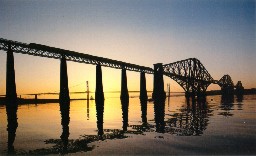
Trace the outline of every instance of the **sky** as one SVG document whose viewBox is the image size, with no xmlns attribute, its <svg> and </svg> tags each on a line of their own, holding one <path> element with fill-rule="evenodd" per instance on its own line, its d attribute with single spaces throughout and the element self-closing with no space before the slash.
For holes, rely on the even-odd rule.
<svg viewBox="0 0 256 156">
<path fill-rule="evenodd" d="M 165 64 L 194 57 L 200 60 L 214 79 L 219 80 L 224 74 L 229 74 L 235 84 L 241 80 L 245 88 L 256 88 L 255 71 L 256 64 L 255 39 L 256 34 L 255 29 L 256 24 L 255 5 L 255 0 L 65 0 L 61 1 L 57 0 L 0 0 L 0 38 L 27 43 L 36 43 L 108 58 L 150 67 L 157 63 Z M 37 57 L 21 54 L 14 54 L 17 92 L 19 94 L 47 92 L 59 92 L 60 60 Z M 69 91 L 83 91 L 87 88 L 85 81 L 89 81 L 91 91 L 95 90 L 95 65 L 68 62 Z M 121 90 L 121 71 L 103 67 L 103 83 L 104 91 Z M 0 50 L 0 95 L 5 94 L 6 52 Z M 128 71 L 127 76 L 129 90 L 139 90 L 139 73 Z M 184 91 L 179 85 L 168 77 L 164 77 L 164 81 L 171 84 L 171 91 Z M 147 75 L 147 90 L 153 90 L 153 75 Z M 210 85 L 207 90 L 220 89 L 218 85 Z"/>
</svg>

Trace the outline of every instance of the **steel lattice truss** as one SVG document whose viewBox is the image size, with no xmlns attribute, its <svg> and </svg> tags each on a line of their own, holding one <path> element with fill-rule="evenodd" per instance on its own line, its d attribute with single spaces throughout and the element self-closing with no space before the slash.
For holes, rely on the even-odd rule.
<svg viewBox="0 0 256 156">
<path fill-rule="evenodd" d="M 148 67 L 141 66 L 133 64 L 115 60 L 110 59 L 101 57 L 94 56 L 82 53 L 56 48 L 38 44 L 33 43 L 27 44 L 9 40 L 4 39 L 0 38 L 0 50 L 8 51 L 9 47 L 10 45 L 10 47 L 13 52 L 31 55 L 35 56 L 46 57 L 50 58 L 59 59 L 64 56 L 66 57 L 66 60 L 71 61 L 82 63 L 91 64 L 95 65 L 99 64 L 102 66 L 120 69 L 124 69 L 132 71 L 150 73 L 148 74 L 153 74 L 153 69 Z"/>
<path fill-rule="evenodd" d="M 209 73 L 203 65 L 198 59 L 194 58 L 188 58 L 190 59 L 183 60 L 176 62 L 168 64 L 163 65 L 164 70 L 164 74 L 169 77 L 176 81 L 186 92 L 194 92 L 196 93 L 201 92 L 205 92 L 207 88 L 211 83 L 215 83 L 215 82 Z"/>
<path fill-rule="evenodd" d="M 218 82 L 218 84 L 221 88 L 226 87 L 234 87 L 234 84 L 230 76 L 228 75 L 224 75 Z"/>
</svg>

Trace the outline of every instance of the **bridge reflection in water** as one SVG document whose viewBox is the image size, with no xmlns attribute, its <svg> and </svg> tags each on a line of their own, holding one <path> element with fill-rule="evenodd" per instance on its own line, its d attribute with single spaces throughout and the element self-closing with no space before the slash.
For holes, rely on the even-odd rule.
<svg viewBox="0 0 256 156">
<path fill-rule="evenodd" d="M 91 151 L 94 147 L 87 145 L 90 143 L 101 140 L 112 139 L 119 139 L 128 138 L 127 134 L 135 134 L 139 135 L 148 132 L 166 133 L 174 135 L 183 136 L 198 136 L 202 135 L 207 128 L 209 123 L 209 119 L 213 114 L 213 106 L 206 103 L 200 103 L 191 99 L 188 101 L 184 101 L 185 105 L 179 109 L 179 112 L 169 113 L 170 109 L 166 110 L 165 106 L 169 106 L 168 102 L 171 98 L 169 96 L 166 105 L 164 100 L 154 104 L 154 123 L 147 121 L 147 106 L 151 104 L 146 101 L 141 100 L 141 125 L 129 125 L 129 120 L 128 116 L 129 106 L 128 101 L 121 101 L 122 108 L 123 129 L 104 129 L 103 126 L 104 107 L 97 108 L 98 103 L 96 102 L 97 123 L 98 135 L 83 135 L 78 139 L 69 139 L 70 107 L 67 103 L 64 106 L 62 102 L 59 103 L 61 120 L 62 131 L 60 135 L 60 139 L 51 139 L 45 140 L 45 144 L 52 144 L 52 147 L 20 152 L 16 154 L 31 154 L 35 155 L 40 154 L 60 154 Z M 18 126 L 17 117 L 17 107 L 12 107 L 6 106 L 8 121 L 8 153 L 12 154 L 16 153 L 13 145 L 16 135 L 16 131 Z M 224 112 L 219 114 L 225 116 L 229 113 L 233 106 L 233 103 L 229 103 L 230 99 L 225 101 L 221 101 L 221 103 L 218 107 Z M 238 104 L 238 109 L 242 108 L 242 104 Z M 224 102 L 229 101 L 228 104 Z M 69 102 L 68 100 L 64 102 Z M 86 103 L 90 102 L 88 100 Z"/>
</svg>

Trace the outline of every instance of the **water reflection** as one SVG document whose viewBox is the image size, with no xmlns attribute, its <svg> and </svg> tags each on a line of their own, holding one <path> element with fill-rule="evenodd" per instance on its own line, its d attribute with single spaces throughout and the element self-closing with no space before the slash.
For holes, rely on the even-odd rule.
<svg viewBox="0 0 256 156">
<path fill-rule="evenodd" d="M 221 102 L 220 109 L 223 111 L 218 114 L 226 117 L 229 117 L 234 115 L 233 110 L 235 109 L 234 106 L 235 105 L 237 105 L 237 110 L 243 110 L 242 107 L 243 95 L 237 95 L 236 97 L 236 101 L 238 102 L 237 104 L 233 103 L 235 102 L 234 100 L 234 96 L 222 96 L 221 98 Z"/>
<path fill-rule="evenodd" d="M 96 113 L 97 118 L 97 122 L 98 134 L 99 137 L 102 137 L 103 133 L 104 135 L 103 128 L 103 120 L 104 104 L 104 98 L 102 99 L 97 99 L 96 102 L 96 109 L 97 115 Z"/>
<path fill-rule="evenodd" d="M 156 132 L 164 133 L 165 131 L 165 124 L 164 120 L 165 112 L 165 100 L 156 100 L 158 101 L 154 101 L 154 113 L 156 128 Z"/>
<path fill-rule="evenodd" d="M 123 131 L 127 131 L 128 123 L 128 116 L 129 102 L 128 100 L 121 100 L 122 110 L 123 125 Z"/>
<path fill-rule="evenodd" d="M 89 103 L 89 99 L 85 100 L 87 101 L 87 120 L 89 120 L 90 116 L 90 112 Z M 87 95 L 87 97 L 88 97 L 88 96 Z"/>
<path fill-rule="evenodd" d="M 147 101 L 141 100 L 141 115 L 142 123 L 147 123 Z"/>
<path fill-rule="evenodd" d="M 147 100 L 140 100 L 141 108 L 141 116 L 142 124 L 140 125 L 129 125 L 129 127 L 130 127 L 135 130 L 136 130 L 136 134 L 142 134 L 144 132 L 149 132 L 151 127 L 152 128 L 155 126 L 148 124 L 147 119 Z"/>
<path fill-rule="evenodd" d="M 69 115 L 70 111 L 70 100 L 67 100 L 63 101 L 65 100 L 62 101 L 61 99 L 60 104 L 61 120 L 62 130 L 63 130 L 61 135 L 60 137 L 62 141 L 63 145 L 63 147 L 61 151 L 61 153 L 66 153 L 67 151 L 68 142 L 69 134 L 70 134 L 69 131 L 69 125 L 70 119 Z"/>
<path fill-rule="evenodd" d="M 177 135 L 182 136 L 192 136 L 190 135 L 197 136 L 202 135 L 204 130 L 206 130 L 208 124 L 209 118 L 212 114 L 210 113 L 214 110 L 210 110 L 207 104 L 203 102 L 201 103 L 193 101 L 194 100 L 190 101 L 188 99 L 186 107 L 180 109 L 180 113 L 175 113 L 167 120 L 166 125 L 165 132 L 168 133 Z M 189 103 L 192 102 L 192 105 Z"/>
<path fill-rule="evenodd" d="M 47 144 L 52 146 L 48 148 L 41 148 L 29 151 L 20 151 L 18 145 L 14 151 L 13 143 L 15 139 L 16 130 L 18 126 L 17 119 L 17 107 L 13 107 L 10 103 L 6 107 L 8 123 L 8 152 L 11 154 L 29 154 L 33 155 L 54 154 L 62 154 L 79 152 L 83 151 L 84 152 L 93 150 L 95 148 L 90 143 L 110 139 L 123 139 L 129 137 L 134 137 L 134 135 L 128 135 L 126 134 L 146 135 L 150 132 L 167 133 L 172 135 L 185 136 L 201 136 L 207 128 L 209 124 L 209 119 L 213 114 L 213 110 L 220 115 L 228 116 L 232 116 L 234 108 L 242 109 L 243 103 L 239 101 L 238 97 L 235 97 L 236 101 L 229 99 L 223 99 L 220 104 L 220 95 L 212 99 L 207 103 L 203 101 L 190 99 L 176 104 L 173 104 L 176 99 L 172 100 L 172 107 L 170 107 L 170 99 L 162 102 L 154 102 L 154 106 L 150 107 L 151 104 L 146 101 L 140 101 L 140 108 L 136 107 L 136 108 L 141 109 L 141 115 L 136 118 L 137 125 L 128 125 L 128 120 L 129 102 L 121 99 L 123 127 L 119 129 L 103 129 L 104 100 L 100 101 L 96 101 L 96 105 L 97 125 L 98 135 L 94 126 L 95 135 L 89 135 L 81 133 L 79 138 L 74 139 L 70 139 L 70 134 L 73 130 L 69 127 L 70 123 L 70 103 L 60 103 L 60 110 L 62 131 L 60 137 L 50 139 L 43 141 Z M 86 115 L 86 108 L 83 112 L 82 116 L 85 120 L 88 119 Z M 130 111 L 134 109 L 134 101 L 130 106 Z M 214 99 L 218 102 L 214 104 Z M 165 107 L 169 108 L 165 112 Z M 151 122 L 154 118 L 155 123 Z M 106 108 L 109 108 L 106 103 Z M 83 104 L 84 107 L 87 106 Z"/>
<path fill-rule="evenodd" d="M 240 94 L 236 96 L 237 98 L 237 102 L 242 102 L 244 97 L 243 98 L 243 94 Z"/>
<path fill-rule="evenodd" d="M 6 105 L 7 118 L 8 124 L 7 123 L 8 139 L 8 144 L 7 142 L 8 149 L 8 153 L 11 154 L 15 154 L 14 145 L 13 145 L 15 140 L 17 127 L 18 127 L 17 114 L 17 107 L 18 107 L 16 102 L 12 103 L 7 102 Z"/>
<path fill-rule="evenodd" d="M 223 112 L 221 112 L 218 114 L 226 117 L 231 116 L 233 116 L 233 113 L 230 111 L 233 110 L 234 102 L 234 95 L 232 96 L 228 96 L 222 95 L 221 98 L 221 105 L 220 107 L 222 111 L 223 109 Z"/>
</svg>

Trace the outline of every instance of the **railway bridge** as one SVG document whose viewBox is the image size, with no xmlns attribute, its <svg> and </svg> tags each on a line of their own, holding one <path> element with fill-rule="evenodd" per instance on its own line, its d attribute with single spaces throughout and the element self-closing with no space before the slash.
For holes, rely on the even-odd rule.
<svg viewBox="0 0 256 156">
<path fill-rule="evenodd" d="M 121 70 L 121 94 L 120 96 L 121 100 L 129 100 L 126 72 L 127 70 L 131 71 L 140 72 L 140 100 L 147 100 L 146 79 L 144 74 L 154 74 L 154 79 L 153 100 L 163 100 L 166 96 L 164 89 L 163 75 L 167 76 L 174 80 L 184 89 L 186 97 L 205 96 L 206 89 L 211 83 L 218 84 L 221 88 L 224 94 L 233 94 L 235 86 L 230 76 L 225 74 L 220 80 L 214 80 L 201 62 L 195 58 L 191 58 L 167 64 L 158 63 L 154 64 L 154 68 L 147 67 L 116 60 L 91 55 L 48 46 L 34 43 L 30 43 L 28 44 L 0 38 L 0 50 L 7 52 L 6 91 L 6 99 L 11 102 L 15 102 L 17 97 L 15 80 L 14 59 L 13 52 L 18 53 L 36 56 L 56 59 L 60 59 L 60 90 L 59 99 L 65 103 L 70 100 L 69 95 L 68 78 L 66 61 L 72 61 L 82 63 L 96 65 L 96 87 L 95 100 L 101 101 L 104 99 L 104 95 L 102 81 L 102 73 L 101 66 L 119 69 Z M 241 88 L 242 86 L 241 81 L 237 84 Z"/>
</svg>

